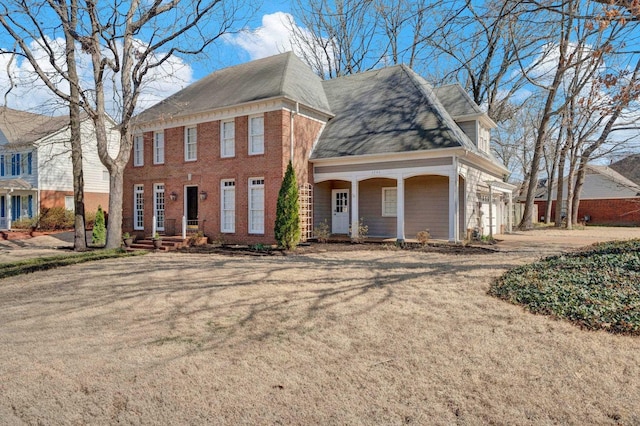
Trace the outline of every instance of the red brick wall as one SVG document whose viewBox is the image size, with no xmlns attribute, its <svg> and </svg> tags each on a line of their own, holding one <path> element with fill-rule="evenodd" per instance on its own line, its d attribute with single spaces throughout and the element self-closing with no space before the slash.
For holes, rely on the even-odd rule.
<svg viewBox="0 0 640 426">
<path fill-rule="evenodd" d="M 65 207 L 65 196 L 73 196 L 73 191 L 62 191 L 42 190 L 40 193 L 40 208 Z M 84 196 L 85 198 L 85 212 L 93 212 L 97 211 L 98 205 L 102 206 L 104 211 L 108 211 L 109 194 L 99 193 L 85 192 Z"/>
<path fill-rule="evenodd" d="M 640 226 L 640 198 L 634 199 L 613 199 L 591 200 L 581 200 L 578 211 L 578 217 L 581 221 L 584 216 L 591 216 L 587 224 L 600 225 L 629 226 Z M 546 201 L 535 202 L 538 206 L 538 219 L 541 221 L 546 212 Z M 552 201 L 552 207 L 551 220 L 555 222 L 555 201 Z"/>
<path fill-rule="evenodd" d="M 277 197 L 289 157 L 289 130 L 290 116 L 288 111 L 280 110 L 264 113 L 265 152 L 261 155 L 248 155 L 248 116 L 235 117 L 235 158 L 220 158 L 220 121 L 200 123 L 197 127 L 197 162 L 184 162 L 184 127 L 165 128 L 165 165 L 152 165 L 153 133 L 149 132 L 144 134 L 144 167 L 133 167 L 133 155 L 125 171 L 123 215 L 125 225 L 131 223 L 133 216 L 133 184 L 144 184 L 145 222 L 145 232 L 148 236 L 152 229 L 153 199 L 153 184 L 164 183 L 166 203 L 165 212 L 167 219 L 176 219 L 176 233 L 181 231 L 181 219 L 184 213 L 185 185 L 198 186 L 198 192 L 207 191 L 207 200 L 199 201 L 198 210 L 200 221 L 204 220 L 204 233 L 214 239 L 221 238 L 228 242 L 239 243 L 273 243 Z M 265 224 L 264 235 L 248 234 L 248 188 L 249 178 L 265 177 Z M 296 147 L 296 165 L 301 176 L 308 178 L 308 155 L 321 127 L 319 123 L 296 116 L 296 144 L 301 144 L 300 150 Z M 222 179 L 235 179 L 236 219 L 234 234 L 220 234 L 220 185 Z M 169 196 L 173 192 L 179 195 L 176 201 L 170 201 Z M 132 228 L 123 230 L 131 232 Z"/>
</svg>

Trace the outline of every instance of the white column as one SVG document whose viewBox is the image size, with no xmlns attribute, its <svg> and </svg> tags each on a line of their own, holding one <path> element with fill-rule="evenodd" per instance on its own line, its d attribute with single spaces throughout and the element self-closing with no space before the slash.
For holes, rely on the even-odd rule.
<svg viewBox="0 0 640 426">
<path fill-rule="evenodd" d="M 404 221 L 405 217 L 405 206 L 404 197 L 405 193 L 404 186 L 404 176 L 397 177 L 397 241 L 402 243 L 405 239 L 405 225 Z"/>
<path fill-rule="evenodd" d="M 454 164 L 449 176 L 449 242 L 459 242 L 459 186 L 457 166 L 457 161 L 454 157 Z"/>
<path fill-rule="evenodd" d="M 508 193 L 508 214 L 507 227 L 507 231 L 508 233 L 512 233 L 513 223 L 513 210 L 512 193 L 510 190 Z"/>
<path fill-rule="evenodd" d="M 493 211 L 493 189 L 491 184 L 489 184 L 489 238 L 492 239 L 494 234 L 493 231 L 493 226 L 494 222 L 493 217 L 494 212 Z"/>
<path fill-rule="evenodd" d="M 358 238 L 358 227 L 357 225 L 359 221 L 358 202 L 359 197 L 358 188 L 358 182 L 356 178 L 351 179 L 351 198 L 350 202 L 351 216 L 351 238 Z"/>
<path fill-rule="evenodd" d="M 187 225 L 187 220 L 185 216 L 182 216 L 182 239 L 184 240 L 186 239 Z"/>
<path fill-rule="evenodd" d="M 12 212 L 12 201 L 11 192 L 8 192 L 5 197 L 6 197 L 6 205 L 7 229 L 9 230 L 11 229 L 12 219 L 13 221 Z"/>
</svg>

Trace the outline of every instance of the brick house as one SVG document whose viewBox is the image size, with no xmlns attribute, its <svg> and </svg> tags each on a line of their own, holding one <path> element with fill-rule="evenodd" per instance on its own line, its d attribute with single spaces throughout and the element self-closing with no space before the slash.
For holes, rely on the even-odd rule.
<svg viewBox="0 0 640 426">
<path fill-rule="evenodd" d="M 125 171 L 123 230 L 147 236 L 156 231 L 177 235 L 186 229 L 199 230 L 211 238 L 240 243 L 273 243 L 277 196 L 288 163 L 291 158 L 300 187 L 303 238 L 311 238 L 314 228 L 325 221 L 335 235 L 358 232 L 351 224 L 361 220 L 369 227 L 368 236 L 403 239 L 414 238 L 417 232 L 428 229 L 433 238 L 460 241 L 469 229 L 479 228 L 480 232 L 498 233 L 511 225 L 507 209 L 513 188 L 502 180 L 507 171 L 489 152 L 490 129 L 496 126 L 457 84 L 436 89 L 404 65 L 323 81 L 292 53 L 285 53 L 217 71 L 137 115 L 132 157 Z"/>
<path fill-rule="evenodd" d="M 70 210 L 74 210 L 73 178 L 70 141 L 69 116 L 46 116 L 0 106 L 0 229 L 11 229 L 12 221 L 36 217 L 43 208 L 62 207 Z M 85 187 L 85 211 L 97 211 L 98 204 L 108 208 L 109 190 L 109 174 L 99 160 L 92 123 L 87 118 L 81 122 L 83 153 L 83 168 Z M 113 133 L 114 147 L 118 139 Z"/>
<path fill-rule="evenodd" d="M 620 174 L 610 167 L 588 164 L 586 168 L 585 181 L 581 193 L 578 215 L 579 220 L 594 225 L 631 226 L 640 226 L 640 185 Z M 543 222 L 546 209 L 546 189 L 541 189 L 537 194 L 535 202 L 538 206 L 538 219 Z M 552 191 L 552 207 L 551 220 L 555 222 L 555 209 L 557 193 L 557 184 Z M 566 211 L 567 198 L 564 199 L 562 209 L 564 215 Z M 567 191 L 566 177 L 564 183 L 564 193 L 566 198 Z"/>
</svg>

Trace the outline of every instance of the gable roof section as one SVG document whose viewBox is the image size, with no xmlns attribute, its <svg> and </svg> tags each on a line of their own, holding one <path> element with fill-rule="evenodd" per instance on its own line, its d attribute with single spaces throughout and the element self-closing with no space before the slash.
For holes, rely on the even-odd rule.
<svg viewBox="0 0 640 426">
<path fill-rule="evenodd" d="M 249 102 L 279 97 L 285 97 L 330 115 L 329 105 L 321 84 L 321 79 L 292 52 L 288 52 L 219 70 L 199 80 L 139 114 L 134 120 L 139 123 L 148 122 L 166 118 L 171 118 L 233 106 Z"/>
<path fill-rule="evenodd" d="M 392 67 L 360 73 L 322 82 L 331 110 L 336 115 L 327 124 L 317 143 L 311 158 L 316 159 L 429 150 L 433 149 L 462 147 L 475 152 L 479 152 L 476 147 L 455 123 L 438 99 L 430 85 L 421 77 L 402 64 Z"/>
<path fill-rule="evenodd" d="M 610 165 L 610 168 L 637 184 L 640 185 L 640 154 L 634 154 L 620 160 Z"/>
<path fill-rule="evenodd" d="M 16 147 L 31 144 L 67 126 L 69 122 L 69 116 L 59 116 L 53 117 L 16 110 L 6 107 L 0 107 L 0 144 Z"/>
<path fill-rule="evenodd" d="M 591 164 L 586 165 L 585 181 L 581 193 L 581 199 L 599 199 L 622 198 L 633 198 L 640 197 L 640 186 L 628 179 L 609 167 Z M 546 186 L 538 189 L 536 193 L 536 197 L 539 201 L 541 198 L 546 199 L 547 190 Z M 557 182 L 554 182 L 552 193 L 552 200 L 557 199 Z M 563 178 L 564 198 L 566 199 L 567 193 L 567 176 Z"/>
<path fill-rule="evenodd" d="M 453 118 L 464 116 L 485 114 L 484 112 L 471 98 L 461 85 L 457 83 L 434 88 L 434 92 L 445 108 Z"/>
</svg>

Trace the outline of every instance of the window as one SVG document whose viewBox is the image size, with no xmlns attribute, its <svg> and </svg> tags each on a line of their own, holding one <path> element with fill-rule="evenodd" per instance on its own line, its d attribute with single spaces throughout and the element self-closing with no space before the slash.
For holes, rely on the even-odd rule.
<svg viewBox="0 0 640 426">
<path fill-rule="evenodd" d="M 134 185 L 134 230 L 144 230 L 144 185 Z"/>
<path fill-rule="evenodd" d="M 32 153 L 28 153 L 26 158 L 27 158 L 26 170 L 28 175 L 31 175 L 32 173 L 32 165 L 33 157 Z"/>
<path fill-rule="evenodd" d="M 102 180 L 106 182 L 109 182 L 110 180 L 110 175 L 108 170 L 104 169 L 103 168 L 102 176 Z"/>
<path fill-rule="evenodd" d="M 156 227 L 157 231 L 165 231 L 165 189 L 164 184 L 156 184 L 154 190 L 154 214 L 156 217 Z"/>
<path fill-rule="evenodd" d="M 75 209 L 74 196 L 65 196 L 65 209 L 69 211 L 75 211 Z"/>
<path fill-rule="evenodd" d="M 221 183 L 221 232 L 226 233 L 231 233 L 235 232 L 235 180 L 223 180 Z"/>
<path fill-rule="evenodd" d="M 185 161 L 195 161 L 197 158 L 197 127 L 185 128 Z"/>
<path fill-rule="evenodd" d="M 221 157 L 235 157 L 235 121 L 226 121 L 222 122 L 221 137 Z"/>
<path fill-rule="evenodd" d="M 5 155 L 3 154 L 1 155 L 0 156 L 0 176 L 5 176 Z"/>
<path fill-rule="evenodd" d="M 11 159 L 11 172 L 12 176 L 17 176 L 21 174 L 21 169 L 20 164 L 21 160 L 21 156 L 18 152 L 17 154 L 12 154 Z"/>
<path fill-rule="evenodd" d="M 249 122 L 249 155 L 264 154 L 264 116 L 257 116 L 255 117 L 250 117 Z"/>
<path fill-rule="evenodd" d="M 154 164 L 164 164 L 164 132 L 155 132 L 154 135 Z"/>
<path fill-rule="evenodd" d="M 134 138 L 134 166 L 138 167 L 144 165 L 144 139 L 142 135 L 136 135 Z"/>
<path fill-rule="evenodd" d="M 249 234 L 264 234 L 264 178 L 251 178 L 249 181 Z"/>
<path fill-rule="evenodd" d="M 387 188 L 382 188 L 382 217 L 397 217 L 397 188 L 393 187 Z"/>
</svg>

